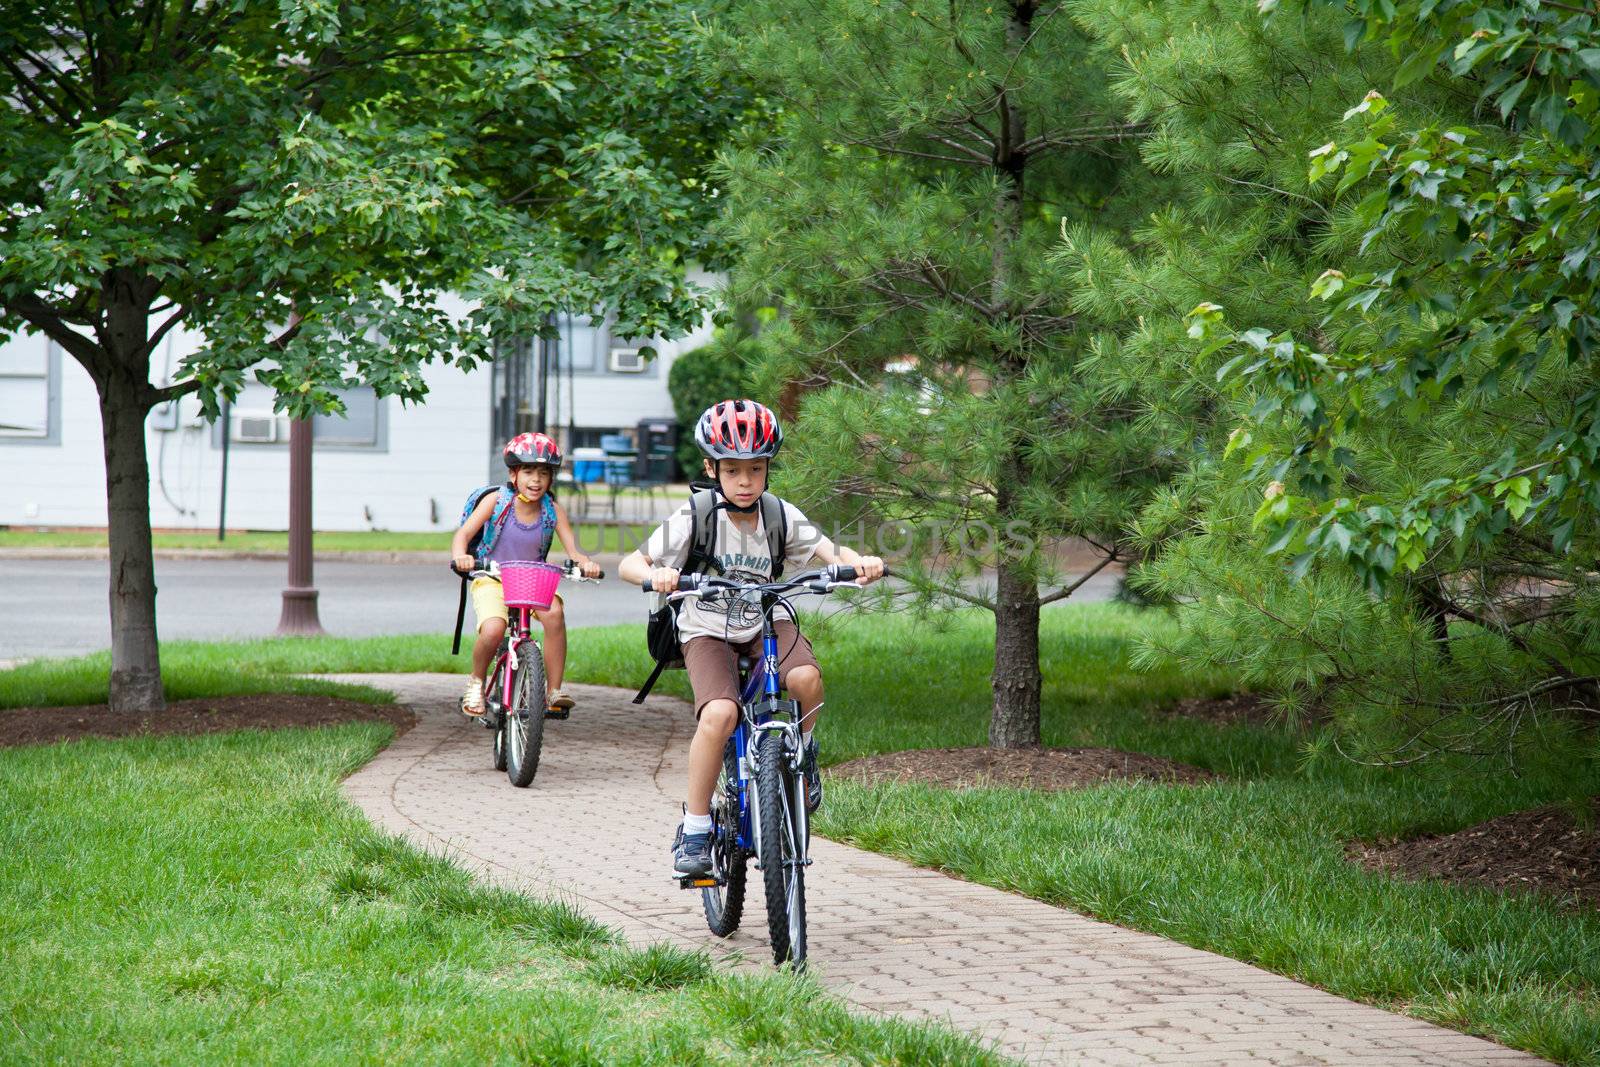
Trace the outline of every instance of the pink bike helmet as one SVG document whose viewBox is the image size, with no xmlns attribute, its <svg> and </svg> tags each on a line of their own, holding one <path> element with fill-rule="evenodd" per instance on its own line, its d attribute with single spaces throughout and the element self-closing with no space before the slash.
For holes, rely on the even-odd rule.
<svg viewBox="0 0 1600 1067">
<path fill-rule="evenodd" d="M 563 455 L 557 443 L 548 435 L 541 433 L 524 433 L 516 436 L 506 443 L 503 450 L 503 458 L 507 467 L 513 469 L 523 465 L 538 464 L 559 468 L 563 462 Z"/>
</svg>

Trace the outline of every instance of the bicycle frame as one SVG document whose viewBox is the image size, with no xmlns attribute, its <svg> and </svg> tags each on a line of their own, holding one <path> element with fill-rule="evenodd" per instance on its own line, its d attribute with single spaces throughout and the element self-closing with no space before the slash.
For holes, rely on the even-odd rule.
<svg viewBox="0 0 1600 1067">
<path fill-rule="evenodd" d="M 513 684 L 515 671 L 520 665 L 517 655 L 519 649 L 524 642 L 532 640 L 529 616 L 532 609 L 525 607 L 509 608 L 511 622 L 508 628 L 509 643 L 507 652 L 491 669 L 491 678 L 495 669 L 506 665 L 510 667 L 499 671 L 502 685 L 501 706 L 505 708 L 511 705 Z"/>
<path fill-rule="evenodd" d="M 771 615 L 779 598 L 774 593 L 763 594 L 762 654 L 741 681 L 741 714 L 731 739 L 736 756 L 737 778 L 735 790 L 738 802 L 737 843 L 739 847 L 754 852 L 758 847 L 757 832 L 751 816 L 750 783 L 756 772 L 756 747 L 751 743 L 754 735 L 762 730 L 779 730 L 790 736 L 791 744 L 786 747 L 799 759 L 799 720 L 774 719 L 773 712 L 784 710 L 781 698 L 778 640 Z M 805 856 L 808 839 L 807 816 L 803 805 L 799 805 L 800 835 L 800 862 L 809 862 Z"/>
</svg>

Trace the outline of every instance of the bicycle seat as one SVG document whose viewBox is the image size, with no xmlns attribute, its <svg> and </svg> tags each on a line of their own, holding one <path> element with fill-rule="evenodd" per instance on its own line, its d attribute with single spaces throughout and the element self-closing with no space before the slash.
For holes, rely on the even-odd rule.
<svg viewBox="0 0 1600 1067">
<path fill-rule="evenodd" d="M 748 672 L 753 666 L 755 662 L 755 658 L 750 656 L 742 655 L 738 657 L 738 669 L 741 673 Z"/>
</svg>

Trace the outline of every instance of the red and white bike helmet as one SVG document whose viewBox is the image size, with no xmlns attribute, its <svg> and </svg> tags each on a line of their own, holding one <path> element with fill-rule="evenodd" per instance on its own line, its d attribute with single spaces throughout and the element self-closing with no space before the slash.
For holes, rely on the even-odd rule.
<svg viewBox="0 0 1600 1067">
<path fill-rule="evenodd" d="M 523 465 L 540 464 L 558 468 L 562 466 L 563 456 L 558 444 L 548 435 L 541 433 L 522 433 L 507 442 L 503 449 L 503 458 L 507 468 L 514 469 Z"/>
<path fill-rule="evenodd" d="M 704 412 L 698 421 L 695 432 L 696 443 L 703 454 L 712 461 L 729 460 L 771 459 L 778 453 L 782 442 L 782 430 L 775 415 L 766 406 L 750 400 L 740 399 L 719 402 Z"/>
</svg>

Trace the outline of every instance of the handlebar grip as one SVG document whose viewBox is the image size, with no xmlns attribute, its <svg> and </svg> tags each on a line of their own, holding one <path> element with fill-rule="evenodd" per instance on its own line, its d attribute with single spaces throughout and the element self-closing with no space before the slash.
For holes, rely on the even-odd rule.
<svg viewBox="0 0 1600 1067">
<path fill-rule="evenodd" d="M 690 573 L 680 573 L 678 578 L 677 591 L 682 592 L 695 592 L 701 587 L 702 575 Z M 644 592 L 655 592 L 652 579 L 646 578 L 640 585 Z"/>
<path fill-rule="evenodd" d="M 838 582 L 848 582 L 855 581 L 858 575 L 854 567 L 842 564 L 835 564 L 830 568 L 832 580 Z"/>
</svg>

